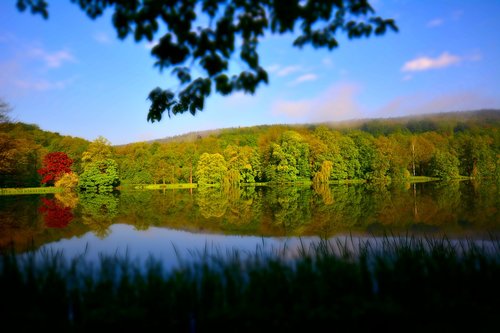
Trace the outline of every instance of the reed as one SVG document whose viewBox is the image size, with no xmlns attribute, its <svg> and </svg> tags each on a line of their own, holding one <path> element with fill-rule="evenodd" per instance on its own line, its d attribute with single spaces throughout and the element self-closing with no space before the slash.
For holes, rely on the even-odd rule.
<svg viewBox="0 0 500 333">
<path fill-rule="evenodd" d="M 144 262 L 133 261 L 129 256 L 102 256 L 97 264 L 85 261 L 85 254 L 68 260 L 61 252 L 35 251 L 20 255 L 4 250 L 0 262 L 1 323 L 23 330 L 48 328 L 67 331 L 119 330 L 212 331 L 248 332 L 262 329 L 281 331 L 317 330 L 327 327 L 340 330 L 431 331 L 458 329 L 462 330 L 489 331 L 497 330 L 500 292 L 500 240 L 493 237 L 488 242 L 458 241 L 442 238 L 418 238 L 410 236 L 387 235 L 381 239 L 356 242 L 350 237 L 334 241 L 322 241 L 292 249 L 256 250 L 252 253 L 206 249 L 191 254 L 193 260 L 180 261 L 178 268 L 167 271 L 160 260 L 150 257 Z"/>
</svg>

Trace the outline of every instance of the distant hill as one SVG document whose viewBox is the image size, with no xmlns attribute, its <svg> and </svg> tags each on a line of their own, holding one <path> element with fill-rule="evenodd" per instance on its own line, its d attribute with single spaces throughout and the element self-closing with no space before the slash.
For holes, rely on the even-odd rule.
<svg viewBox="0 0 500 333">
<path fill-rule="evenodd" d="M 288 125 L 287 124 L 275 125 L 259 125 L 247 127 L 237 127 L 191 132 L 185 134 L 157 139 L 149 141 L 150 143 L 155 142 L 161 143 L 180 142 L 192 142 L 210 136 L 217 136 L 221 134 L 235 131 L 242 132 L 261 132 L 271 127 L 276 126 L 290 128 L 314 128 L 320 126 L 324 126 L 341 131 L 352 130 L 361 130 L 369 132 L 376 135 L 385 134 L 405 129 L 417 133 L 428 131 L 436 131 L 451 130 L 455 131 L 475 126 L 500 126 L 500 109 L 483 109 L 479 110 L 435 113 L 384 118 L 357 119 L 334 122 L 330 122 Z"/>
<path fill-rule="evenodd" d="M 301 124 L 281 124 L 223 128 L 210 130 L 190 132 L 185 134 L 146 141 L 149 143 L 158 142 L 158 143 L 191 142 L 210 136 L 230 135 L 232 133 L 236 133 L 240 136 L 247 134 L 251 135 L 264 132 L 271 128 L 276 127 L 295 129 L 306 128 L 313 129 L 319 126 L 323 126 L 341 131 L 356 130 L 366 131 L 375 135 L 388 134 L 400 130 L 407 130 L 418 133 L 428 131 L 458 131 L 473 127 L 491 127 L 500 126 L 500 109 L 484 109 L 480 110 L 434 113 L 396 117 L 347 120 L 343 121 Z M 15 123 L 3 123 L 0 127 L 0 132 L 7 133 L 11 136 L 30 140 L 52 151 L 63 150 L 77 150 L 77 154 L 81 153 L 89 143 L 86 139 L 62 135 L 41 129 L 38 125 L 17 122 Z M 129 143 L 115 146 L 126 146 L 134 143 Z M 78 149 L 67 146 L 79 146 Z"/>
</svg>

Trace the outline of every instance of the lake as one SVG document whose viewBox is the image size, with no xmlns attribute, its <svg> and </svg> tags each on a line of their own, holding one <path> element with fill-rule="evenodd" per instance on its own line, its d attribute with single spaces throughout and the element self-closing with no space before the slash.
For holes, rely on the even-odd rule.
<svg viewBox="0 0 500 333">
<path fill-rule="evenodd" d="M 208 253 L 249 253 L 286 250 L 293 254 L 302 248 L 306 248 L 320 239 L 355 248 L 359 243 L 379 240 L 386 236 L 445 237 L 455 240 L 487 241 L 498 236 L 500 229 L 500 199 L 498 183 L 462 181 L 455 182 L 397 183 L 381 186 L 366 184 L 307 186 L 269 186 L 233 188 L 226 192 L 216 188 L 206 188 L 174 190 L 136 191 L 128 190 L 106 195 L 100 194 L 72 194 L 4 196 L 0 198 L 0 248 L 5 249 L 13 244 L 16 251 L 23 252 L 29 248 L 63 252 L 70 257 L 83 254 L 91 260 L 97 260 L 101 254 L 125 256 L 140 260 L 153 256 L 161 259 L 170 267 L 182 260 L 189 260 Z"/>
</svg>

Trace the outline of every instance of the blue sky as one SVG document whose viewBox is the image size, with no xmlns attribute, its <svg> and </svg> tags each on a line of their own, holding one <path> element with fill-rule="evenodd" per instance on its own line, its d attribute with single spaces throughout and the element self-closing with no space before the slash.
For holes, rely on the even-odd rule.
<svg viewBox="0 0 500 333">
<path fill-rule="evenodd" d="M 381 0 L 371 1 L 378 14 L 395 19 L 400 29 L 399 33 L 390 32 L 383 36 L 349 41 L 340 36 L 340 47 L 332 51 L 292 47 L 292 36 L 265 36 L 259 47 L 261 63 L 269 71 L 270 83 L 259 88 L 254 96 L 236 93 L 228 97 L 210 96 L 203 111 L 193 117 L 188 113 L 168 118 L 153 124 L 146 121 L 149 104 L 146 98 L 154 87 L 177 89 L 177 80 L 166 71 L 162 75 L 153 65 L 155 60 L 150 54 L 151 45 L 146 42 L 136 43 L 130 38 L 123 41 L 117 39 L 108 14 L 92 22 L 77 6 L 67 1 L 49 1 L 49 19 L 18 12 L 15 7 L 15 0 L 0 1 L 0 97 L 13 107 L 12 117 L 18 121 L 37 124 L 43 129 L 93 140 L 101 134 L 115 144 L 121 144 L 154 139 L 209 129 L 267 124 L 304 123 L 380 117 L 394 117 L 403 115 L 500 107 L 500 18 L 500 0 L 463 1 L 457 0 Z M 236 70 L 243 68 L 237 58 L 230 66 Z"/>
</svg>

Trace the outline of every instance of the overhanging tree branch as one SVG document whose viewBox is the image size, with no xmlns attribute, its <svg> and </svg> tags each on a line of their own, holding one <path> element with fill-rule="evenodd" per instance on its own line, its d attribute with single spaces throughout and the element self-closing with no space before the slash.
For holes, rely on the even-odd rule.
<svg viewBox="0 0 500 333">
<path fill-rule="evenodd" d="M 193 115 L 203 110 L 205 99 L 211 94 L 213 84 L 217 93 L 225 96 L 237 91 L 253 94 L 261 83 L 268 83 L 268 73 L 261 67 L 257 49 L 260 39 L 267 31 L 273 34 L 294 33 L 297 28 L 300 32 L 292 44 L 297 47 L 311 46 L 331 50 L 339 46 L 337 34 L 345 34 L 351 39 L 385 34 L 388 30 L 399 31 L 393 19 L 379 18 L 367 0 L 191 0 L 70 0 L 75 3 L 93 19 L 100 16 L 109 8 L 114 11 L 112 21 L 119 38 L 124 39 L 133 34 L 134 41 L 155 40 L 161 26 L 167 32 L 158 39 L 158 44 L 152 48 L 151 53 L 156 60 L 155 65 L 162 71 L 170 68 L 179 81 L 180 91 L 176 96 L 174 92 L 157 87 L 147 96 L 151 103 L 147 119 L 152 122 L 161 121 L 164 111 L 170 116 L 188 111 Z M 27 9 L 48 19 L 47 0 L 17 0 L 17 7 L 21 12 Z M 247 67 L 238 74 L 229 74 L 229 62 L 234 56 L 237 41 L 242 43 L 238 45 L 239 57 Z M 194 63 L 206 74 L 193 80 L 190 70 Z M 201 19 L 210 22 L 207 26 L 197 26 Z"/>
</svg>

